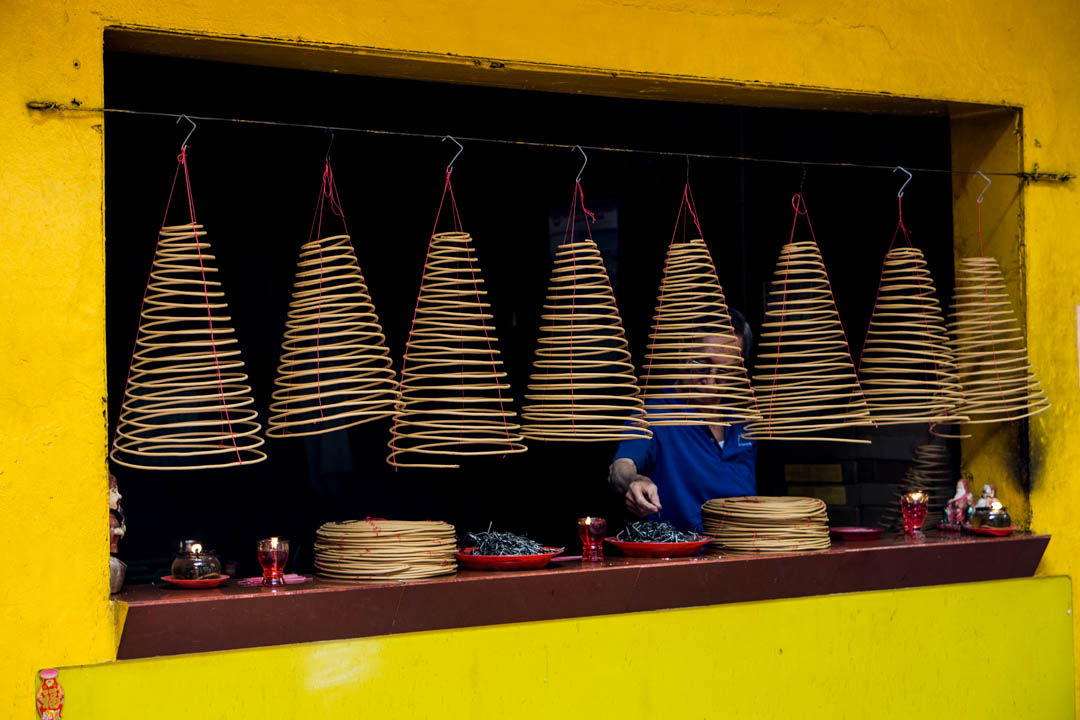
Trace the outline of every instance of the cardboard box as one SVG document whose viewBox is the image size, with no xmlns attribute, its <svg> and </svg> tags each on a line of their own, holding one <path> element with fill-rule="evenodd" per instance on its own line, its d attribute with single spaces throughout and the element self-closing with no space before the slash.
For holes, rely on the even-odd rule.
<svg viewBox="0 0 1080 720">
<path fill-rule="evenodd" d="M 788 487 L 789 495 L 818 498 L 824 501 L 829 506 L 855 505 L 854 497 L 849 498 L 849 489 L 856 486 L 840 485 L 801 485 Z"/>
</svg>

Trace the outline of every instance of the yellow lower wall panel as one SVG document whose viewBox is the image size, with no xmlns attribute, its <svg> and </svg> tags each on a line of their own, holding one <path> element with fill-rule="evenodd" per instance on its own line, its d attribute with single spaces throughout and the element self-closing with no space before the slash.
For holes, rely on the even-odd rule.
<svg viewBox="0 0 1080 720">
<path fill-rule="evenodd" d="M 638 718 L 922 718 L 983 716 L 1048 719 L 1073 717 L 1073 666 L 1070 580 L 1061 576 L 904 590 L 830 596 L 432 632 L 111 663 L 64 669 L 59 676 L 67 692 L 67 717 L 79 719 L 306 718 L 348 717 L 401 718 L 553 718 L 573 713 L 573 717 Z"/>
</svg>

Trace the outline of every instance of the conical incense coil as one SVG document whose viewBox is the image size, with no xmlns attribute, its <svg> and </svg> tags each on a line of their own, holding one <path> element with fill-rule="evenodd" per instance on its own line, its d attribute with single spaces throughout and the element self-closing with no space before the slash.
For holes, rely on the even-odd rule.
<svg viewBox="0 0 1080 720">
<path fill-rule="evenodd" d="M 940 304 L 935 295 L 935 287 L 921 250 L 911 247 L 896 247 L 887 252 L 876 300 L 860 362 L 859 378 L 872 420 L 881 425 L 913 423 L 948 423 L 966 419 L 955 414 L 961 398 L 954 354 L 949 344 Z"/>
<path fill-rule="evenodd" d="M 835 437 L 821 434 L 844 428 L 872 425 L 869 412 L 857 378 L 821 255 L 815 242 L 801 241 L 787 244 L 782 248 L 769 297 L 753 379 L 753 386 L 763 420 L 749 425 L 748 437 L 756 439 L 795 440 L 815 440 L 865 443 L 869 441 Z"/>
<path fill-rule="evenodd" d="M 969 423 L 985 423 L 1014 420 L 1032 416 L 1049 408 L 1050 404 L 1031 366 L 1025 341 L 1008 296 L 1004 279 L 996 260 L 989 257 L 973 257 L 960 260 L 953 299 L 950 328 L 955 344 L 962 398 L 959 411 L 970 418 Z"/>
<path fill-rule="evenodd" d="M 447 232 L 434 235 L 430 243 L 416 311 L 403 360 L 398 411 L 392 430 L 388 462 L 396 466 L 458 468 L 456 457 L 509 454 L 526 451 L 508 393 L 510 389 L 496 343 L 492 317 L 469 233 Z"/>
<path fill-rule="evenodd" d="M 211 279 L 217 272 L 203 226 L 190 224 L 162 227 L 142 309 L 138 337 L 110 457 L 121 466 L 154 470 L 184 470 L 217 468 L 260 462 L 267 457 L 259 448 L 265 442 L 257 434 L 260 429 L 247 376 L 219 281 Z"/>
<path fill-rule="evenodd" d="M 669 247 L 642 378 L 646 421 L 651 425 L 728 424 L 760 419 L 742 356 L 736 344 L 728 308 L 709 250 L 702 238 L 683 243 L 674 243 Z M 649 399 L 660 400 L 662 404 L 649 404 Z"/>
<path fill-rule="evenodd" d="M 380 323 L 348 235 L 338 235 L 308 242 L 302 246 L 277 377 L 267 434 L 274 437 L 325 433 L 393 415 L 398 396 L 397 383 Z"/>
<path fill-rule="evenodd" d="M 573 441 L 601 441 L 652 437 L 643 420 L 643 407 L 621 321 L 600 251 L 591 239 L 563 243 L 558 249 L 543 311 L 537 352 L 522 414 L 524 436 L 535 439 Z"/>
</svg>

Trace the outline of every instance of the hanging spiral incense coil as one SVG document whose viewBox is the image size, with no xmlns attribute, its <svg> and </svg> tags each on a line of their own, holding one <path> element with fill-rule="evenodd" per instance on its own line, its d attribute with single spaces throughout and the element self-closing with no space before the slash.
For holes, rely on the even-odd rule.
<svg viewBox="0 0 1080 720">
<path fill-rule="evenodd" d="M 652 437 L 643 420 L 643 407 L 621 321 L 603 260 L 597 247 L 591 239 L 563 243 L 558 249 L 541 319 L 539 344 L 522 414 L 524 436 L 535 439 L 571 441 L 601 441 Z"/>
<path fill-rule="evenodd" d="M 669 247 L 642 380 L 646 421 L 651 425 L 728 424 L 760 419 L 741 353 L 736 344 L 727 304 L 706 244 L 701 238 L 673 245 Z"/>
<path fill-rule="evenodd" d="M 403 361 L 400 392 L 387 461 L 396 466 L 446 468 L 458 467 L 456 457 L 515 454 L 526 451 L 508 393 L 510 389 L 498 352 L 492 317 L 469 233 L 447 232 L 434 235 L 430 242 L 413 325 L 410 332 Z"/>
<path fill-rule="evenodd" d="M 398 395 L 396 379 L 383 333 L 349 236 L 339 235 L 308 242 L 302 246 L 283 345 L 267 434 L 276 437 L 325 433 L 393 415 Z"/>
<path fill-rule="evenodd" d="M 898 247 L 890 250 L 886 255 L 879 288 L 860 363 L 859 378 L 872 420 L 881 425 L 916 423 L 948 423 L 967 419 L 955 413 L 961 399 L 955 358 L 949 345 L 940 304 L 936 298 L 934 284 L 921 250 L 911 247 Z"/>
<path fill-rule="evenodd" d="M 244 366 L 219 281 L 211 279 L 217 272 L 203 226 L 190 224 L 162 227 L 142 309 L 136 345 L 110 457 L 122 466 L 152 470 L 184 470 L 218 468 L 259 462 L 265 459 L 257 414 Z"/>
<path fill-rule="evenodd" d="M 872 425 L 869 412 L 859 384 L 823 262 L 816 243 L 811 241 L 787 243 L 782 249 L 769 295 L 753 379 L 753 386 L 763 420 L 749 425 L 748 439 L 811 440 L 866 443 L 870 441 L 830 436 L 822 433 L 845 428 Z"/>
<path fill-rule="evenodd" d="M 1031 366 L 1024 338 L 1009 299 L 1004 279 L 996 260 L 989 257 L 973 257 L 960 260 L 953 299 L 950 329 L 955 343 L 962 397 L 959 411 L 968 416 L 970 423 L 985 423 L 1015 420 L 1035 415 L 1049 408 L 1050 404 Z"/>
</svg>

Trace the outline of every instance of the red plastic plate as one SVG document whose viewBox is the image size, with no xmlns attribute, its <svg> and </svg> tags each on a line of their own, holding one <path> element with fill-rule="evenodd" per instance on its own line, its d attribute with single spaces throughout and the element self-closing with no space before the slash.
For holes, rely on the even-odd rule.
<svg viewBox="0 0 1080 720">
<path fill-rule="evenodd" d="M 466 548 L 455 553 L 457 559 L 465 568 L 480 570 L 493 570 L 497 571 L 511 570 L 539 569 L 544 567 L 556 556 L 563 552 L 565 548 L 544 548 L 547 552 L 529 555 L 474 555 L 475 548 Z"/>
<path fill-rule="evenodd" d="M 171 584 L 185 588 L 211 588 L 216 587 L 230 578 L 230 576 L 222 574 L 212 578 L 192 579 L 185 579 L 175 578 L 171 575 L 163 576 L 161 579 Z"/>
<path fill-rule="evenodd" d="M 839 526 L 830 528 L 830 536 L 839 539 L 850 541 L 863 541 L 872 540 L 880 538 L 883 532 L 882 528 L 856 526 Z"/>
<path fill-rule="evenodd" d="M 671 543 L 622 541 L 612 537 L 605 538 L 605 542 L 611 544 L 627 556 L 638 557 L 665 558 L 691 556 L 701 551 L 713 539 L 706 536 L 698 536 L 697 540 L 687 542 Z"/>
<path fill-rule="evenodd" d="M 1011 526 L 1006 528 L 999 528 L 987 527 L 970 527 L 971 531 L 976 534 L 1002 537 L 1010 535 L 1016 530 L 1015 526 Z"/>
</svg>

